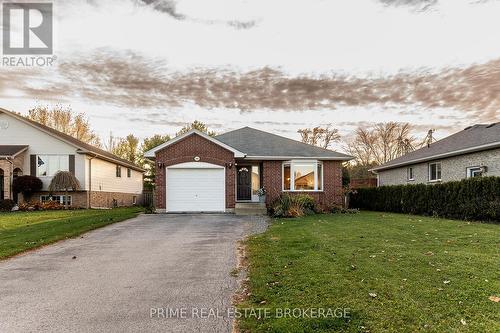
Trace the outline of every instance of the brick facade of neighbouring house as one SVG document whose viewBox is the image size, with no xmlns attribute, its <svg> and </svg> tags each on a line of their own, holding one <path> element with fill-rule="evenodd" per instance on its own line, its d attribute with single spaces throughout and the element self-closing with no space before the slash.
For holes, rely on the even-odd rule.
<svg viewBox="0 0 500 333">
<path fill-rule="evenodd" d="M 328 209 L 335 205 L 342 205 L 343 201 L 342 186 L 342 162 L 336 161 L 323 161 L 323 178 L 324 188 L 322 192 L 288 192 L 291 194 L 305 193 L 311 196 L 316 200 L 317 204 L 324 209 Z M 267 206 L 274 201 L 282 192 L 282 161 L 263 161 L 263 186 L 267 189 L 266 202 Z"/>
<path fill-rule="evenodd" d="M 157 209 L 165 209 L 166 199 L 166 182 L 165 171 L 166 167 L 177 164 L 188 162 L 193 162 L 196 156 L 200 158 L 199 162 L 204 162 L 226 167 L 226 189 L 225 193 L 226 197 L 226 208 L 231 209 L 235 207 L 235 164 L 234 153 L 196 134 L 192 134 L 180 141 L 174 143 L 156 152 L 156 178 L 155 197 Z M 162 167 L 158 167 L 158 163 L 162 163 Z M 232 168 L 228 167 L 229 163 L 232 163 Z"/>
</svg>

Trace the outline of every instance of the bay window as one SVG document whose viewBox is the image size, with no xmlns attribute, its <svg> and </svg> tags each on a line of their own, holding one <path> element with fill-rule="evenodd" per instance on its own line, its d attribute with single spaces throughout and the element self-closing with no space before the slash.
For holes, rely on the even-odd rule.
<svg viewBox="0 0 500 333">
<path fill-rule="evenodd" d="M 323 176 L 322 163 L 318 161 L 305 161 L 297 160 L 295 161 L 290 161 L 283 163 L 282 182 L 282 189 L 285 191 L 323 191 Z"/>
</svg>

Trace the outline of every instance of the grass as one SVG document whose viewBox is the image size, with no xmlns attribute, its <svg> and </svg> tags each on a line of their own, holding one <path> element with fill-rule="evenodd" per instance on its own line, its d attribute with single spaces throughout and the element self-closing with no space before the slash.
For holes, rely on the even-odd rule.
<svg viewBox="0 0 500 333">
<path fill-rule="evenodd" d="M 59 240 L 76 236 L 88 231 L 116 222 L 134 217 L 143 209 L 135 207 L 133 208 L 120 208 L 109 210 L 69 210 L 29 212 L 0 213 L 0 259 L 6 258 L 27 250 L 31 249 L 55 242 Z"/>
<path fill-rule="evenodd" d="M 240 308 L 270 308 L 270 317 L 258 319 L 251 315 L 240 320 L 240 327 L 243 332 L 446 332 L 500 332 L 500 304 L 489 300 L 489 296 L 500 296 L 500 225 L 485 224 L 388 213 L 362 212 L 358 214 L 316 215 L 297 219 L 275 220 L 264 234 L 254 236 L 247 241 L 249 261 L 250 295 Z M 297 319 L 291 318 L 277 318 L 275 310 L 281 308 L 349 308 L 350 319 L 330 317 Z"/>
</svg>

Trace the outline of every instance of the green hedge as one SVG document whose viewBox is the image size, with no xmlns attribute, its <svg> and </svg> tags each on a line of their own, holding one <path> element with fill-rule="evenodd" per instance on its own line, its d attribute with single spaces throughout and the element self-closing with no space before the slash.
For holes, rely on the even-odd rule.
<svg viewBox="0 0 500 333">
<path fill-rule="evenodd" d="M 410 185 L 385 186 L 374 188 L 366 188 L 358 189 L 351 197 L 350 206 L 356 208 L 379 211 L 435 216 L 457 219 L 469 220 L 500 221 L 500 177 L 479 177 L 460 181 L 429 185 L 422 184 Z"/>
</svg>

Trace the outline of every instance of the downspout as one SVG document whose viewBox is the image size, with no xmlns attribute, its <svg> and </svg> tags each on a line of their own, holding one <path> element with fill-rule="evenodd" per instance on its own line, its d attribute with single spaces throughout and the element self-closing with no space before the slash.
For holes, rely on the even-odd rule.
<svg viewBox="0 0 500 333">
<path fill-rule="evenodd" d="M 93 157 L 90 153 L 89 155 L 90 156 L 89 161 L 89 168 L 88 189 L 89 189 L 88 192 L 87 208 L 90 209 L 91 207 L 91 201 L 92 183 L 92 159 L 94 159 L 97 155 L 94 154 Z"/>
</svg>

